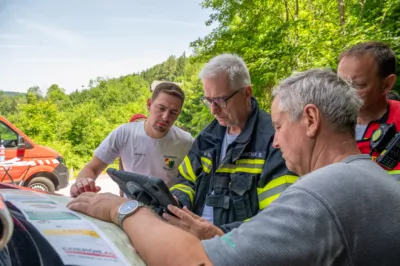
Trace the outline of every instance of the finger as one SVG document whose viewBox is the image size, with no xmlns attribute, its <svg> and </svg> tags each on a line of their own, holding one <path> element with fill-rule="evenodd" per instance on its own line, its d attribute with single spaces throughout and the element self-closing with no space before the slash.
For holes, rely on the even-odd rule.
<svg viewBox="0 0 400 266">
<path fill-rule="evenodd" d="M 185 223 L 189 228 L 193 226 L 196 222 L 196 221 L 191 215 L 191 212 L 189 211 L 190 213 L 187 213 L 187 212 L 176 207 L 172 205 L 168 205 L 168 207 L 169 211 L 170 211 Z"/>
<path fill-rule="evenodd" d="M 78 196 L 69 202 L 67 205 L 68 207 L 71 204 L 79 202 L 85 202 L 89 203 L 90 201 L 96 193 L 90 192 L 85 192 L 87 193 L 83 193 Z"/>
<path fill-rule="evenodd" d="M 95 191 L 96 193 L 100 191 L 101 191 L 101 187 L 99 186 L 95 186 Z"/>
<path fill-rule="evenodd" d="M 87 178 L 83 180 L 82 181 L 84 192 L 86 192 L 95 191 L 95 187 L 94 182 L 92 179 Z M 92 188 L 92 184 L 93 186 L 93 190 L 91 190 Z"/>
<path fill-rule="evenodd" d="M 96 197 L 98 194 L 95 192 L 85 192 L 80 195 L 84 196 L 91 197 Z"/>
<path fill-rule="evenodd" d="M 71 204 L 71 201 L 67 206 L 68 208 L 74 211 L 77 211 L 86 214 L 88 214 L 90 209 L 90 204 L 86 202 L 75 202 Z"/>
<path fill-rule="evenodd" d="M 91 180 L 88 180 L 89 188 L 90 189 L 86 191 L 90 191 L 97 192 L 96 186 L 94 180 L 90 181 Z"/>
<path fill-rule="evenodd" d="M 172 224 L 174 224 L 174 225 L 178 223 L 180 219 L 179 219 L 174 216 L 167 213 L 163 213 L 162 216 L 164 219 Z"/>
<path fill-rule="evenodd" d="M 185 230 L 189 229 L 188 228 L 188 227 L 183 221 L 179 219 L 174 216 L 167 213 L 163 213 L 162 216 L 169 224 L 179 227 Z"/>
<path fill-rule="evenodd" d="M 68 207 L 73 204 L 83 202 L 89 202 L 90 199 L 91 198 L 86 196 L 82 194 L 80 195 L 69 202 L 67 203 L 67 207 Z"/>
<path fill-rule="evenodd" d="M 78 195 L 84 192 L 85 192 L 83 184 L 81 181 L 77 181 L 79 182 L 75 182 L 77 183 L 75 184 L 78 191 L 77 193 Z"/>
<path fill-rule="evenodd" d="M 181 220 L 185 222 L 187 224 L 188 224 L 189 227 L 193 227 L 193 226 L 196 222 L 197 220 L 196 219 L 192 217 L 190 213 L 188 213 L 184 212 L 186 213 L 182 216 Z"/>
<path fill-rule="evenodd" d="M 189 214 L 192 218 L 197 219 L 198 219 L 202 218 L 191 211 L 185 206 L 183 207 L 183 211 Z"/>
<path fill-rule="evenodd" d="M 186 212 L 185 212 L 179 208 L 170 204 L 167 207 L 169 211 L 179 218 L 180 219 L 182 219 L 183 216 L 186 215 Z"/>
<path fill-rule="evenodd" d="M 71 187 L 70 193 L 71 197 L 75 197 L 74 198 L 78 196 L 79 195 L 79 191 L 76 184 L 74 183 Z"/>
</svg>

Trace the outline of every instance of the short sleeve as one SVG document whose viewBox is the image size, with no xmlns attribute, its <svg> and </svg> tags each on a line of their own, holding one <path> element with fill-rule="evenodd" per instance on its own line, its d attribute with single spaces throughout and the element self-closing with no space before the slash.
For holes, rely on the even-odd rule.
<svg viewBox="0 0 400 266">
<path fill-rule="evenodd" d="M 224 236 L 202 241 L 203 246 L 207 254 L 214 265 L 299 265 L 329 265 L 344 252 L 340 231 L 335 216 L 326 205 L 309 192 L 296 188 L 288 188 L 278 199 L 249 221 Z"/>
<path fill-rule="evenodd" d="M 100 159 L 103 162 L 107 164 L 111 164 L 115 161 L 118 156 L 119 158 L 121 151 L 122 146 L 123 148 L 124 139 L 125 125 L 122 125 L 110 133 L 101 143 L 96 149 L 93 154 Z"/>
</svg>

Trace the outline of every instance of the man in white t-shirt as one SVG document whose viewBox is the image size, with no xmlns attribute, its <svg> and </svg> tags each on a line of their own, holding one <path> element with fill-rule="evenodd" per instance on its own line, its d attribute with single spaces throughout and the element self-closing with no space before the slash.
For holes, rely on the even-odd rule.
<svg viewBox="0 0 400 266">
<path fill-rule="evenodd" d="M 98 192 L 101 188 L 95 184 L 95 180 L 108 165 L 114 162 L 116 158 L 120 157 L 125 171 L 147 175 L 163 179 L 169 187 L 175 183 L 178 172 L 178 167 L 192 146 L 193 138 L 190 134 L 173 125 L 181 112 L 181 109 L 184 102 L 184 94 L 181 88 L 175 84 L 170 82 L 163 82 L 155 88 L 151 99 L 148 100 L 147 105 L 149 111 L 149 115 L 146 121 L 129 123 L 120 126 L 108 135 L 94 152 L 94 157 L 79 173 L 75 183 L 71 188 L 70 193 L 73 198 L 86 191 Z"/>
</svg>

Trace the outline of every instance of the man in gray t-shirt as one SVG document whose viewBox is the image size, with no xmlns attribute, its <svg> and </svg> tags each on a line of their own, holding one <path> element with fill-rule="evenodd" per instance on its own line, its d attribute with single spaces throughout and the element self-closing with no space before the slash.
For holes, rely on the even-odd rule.
<svg viewBox="0 0 400 266">
<path fill-rule="evenodd" d="M 203 218 L 190 214 L 187 210 L 169 206 L 169 210 L 185 222 L 187 232 L 163 222 L 146 208 L 135 207 L 128 213 L 121 212 L 128 206 L 138 206 L 137 202 L 129 201 L 108 195 L 99 195 L 86 193 L 69 203 L 69 208 L 98 218 L 116 223 L 119 216 L 120 224 L 145 262 L 150 265 L 327 265 L 400 265 L 400 188 L 396 181 L 366 155 L 361 155 L 356 144 L 354 131 L 358 110 L 362 103 L 355 89 L 330 70 L 314 69 L 299 73 L 281 82 L 273 93 L 274 99 L 271 109 L 272 121 L 276 130 L 273 144 L 274 148 L 280 148 L 288 169 L 302 176 L 296 183 L 288 188 L 269 206 L 238 228 L 223 236 L 201 241 L 189 233 L 193 227 L 198 227 L 205 222 Z"/>
<path fill-rule="evenodd" d="M 295 184 L 289 188 L 273 203 L 256 217 L 232 232 L 221 237 L 203 241 L 203 246 L 210 260 L 216 265 L 384 265 L 399 265 L 400 261 L 400 224 L 400 188 L 396 182 L 367 155 L 356 155 L 348 157 L 342 161 L 319 169 L 304 176 Z M 268 223 L 268 228 L 262 231 L 257 229 Z"/>
</svg>

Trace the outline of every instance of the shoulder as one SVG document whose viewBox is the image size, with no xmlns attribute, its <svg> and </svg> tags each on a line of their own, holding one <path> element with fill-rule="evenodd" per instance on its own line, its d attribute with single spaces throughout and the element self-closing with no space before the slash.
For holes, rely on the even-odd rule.
<svg viewBox="0 0 400 266">
<path fill-rule="evenodd" d="M 270 122 L 272 126 L 272 122 L 271 115 L 265 111 L 261 109 L 259 109 L 258 116 L 258 120 L 261 121 Z"/>
<path fill-rule="evenodd" d="M 400 107 L 400 101 L 394 100 L 390 100 L 388 101 L 390 106 L 395 106 L 398 110 Z"/>
<path fill-rule="evenodd" d="M 254 132 L 255 133 L 265 139 L 269 139 L 274 136 L 275 131 L 272 125 L 272 122 L 271 115 L 264 111 L 260 109 L 259 109 Z"/>
<path fill-rule="evenodd" d="M 397 124 L 400 124 L 400 101 L 390 100 L 389 101 L 389 116 L 391 120 Z"/>
<path fill-rule="evenodd" d="M 114 130 L 114 131 L 116 134 L 120 134 L 124 135 L 127 134 L 131 135 L 140 132 L 140 129 L 145 127 L 144 126 L 143 121 L 139 122 L 131 122 L 121 125 Z"/>
<path fill-rule="evenodd" d="M 185 142 L 189 142 L 192 143 L 194 139 L 191 134 L 191 133 L 185 131 L 175 126 L 174 126 L 170 128 L 171 132 L 171 136 L 174 140 L 175 139 L 181 140 Z"/>
<path fill-rule="evenodd" d="M 343 192 L 341 193 L 353 193 L 353 189 L 348 189 L 351 188 L 357 189 L 361 184 L 365 188 L 366 186 L 371 188 L 379 186 L 386 186 L 386 183 L 394 181 L 386 172 L 366 155 L 358 155 L 349 157 L 343 161 L 326 166 L 310 173 L 302 177 L 293 185 L 296 187 L 308 188 L 319 193 L 319 194 L 336 195 L 338 190 Z"/>
</svg>

